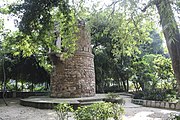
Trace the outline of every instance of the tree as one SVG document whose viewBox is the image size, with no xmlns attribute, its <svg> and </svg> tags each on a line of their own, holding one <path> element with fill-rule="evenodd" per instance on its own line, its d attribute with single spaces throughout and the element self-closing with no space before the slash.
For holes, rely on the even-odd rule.
<svg viewBox="0 0 180 120">
<path fill-rule="evenodd" d="M 156 30 L 152 30 L 150 33 L 150 39 L 151 37 L 152 41 L 147 41 L 147 43 L 145 43 L 139 46 L 140 51 L 141 49 L 141 55 L 139 56 L 144 56 L 146 54 L 163 54 L 161 55 L 165 54 L 164 52 L 163 41 L 162 39 Z"/>
<path fill-rule="evenodd" d="M 159 88 L 163 90 L 164 89 L 171 89 L 175 88 L 174 85 L 174 76 L 172 72 L 171 62 L 170 59 L 163 56 L 159 54 L 147 54 L 133 62 L 132 66 L 134 75 L 132 76 L 132 80 L 137 90 L 139 88 L 136 86 L 140 86 L 144 92 L 153 90 Z M 140 85 L 137 85 L 138 84 Z"/>
<path fill-rule="evenodd" d="M 161 23 L 164 35 L 170 56 L 172 60 L 172 64 L 173 68 L 177 81 L 179 87 L 178 88 L 179 94 L 180 92 L 180 34 L 178 26 L 172 9 L 172 4 L 180 5 L 178 0 L 173 1 L 169 0 L 153 0 L 148 3 L 148 5 L 142 10 L 144 11 L 150 6 L 155 5 L 157 8 L 160 18 L 160 23 Z M 177 5 L 177 8 L 179 11 L 178 7 Z"/>
<path fill-rule="evenodd" d="M 22 52 L 24 57 L 30 56 L 33 54 L 43 57 L 47 59 L 48 54 L 49 50 L 53 51 L 54 52 L 62 53 L 64 57 L 66 57 L 73 54 L 76 49 L 76 45 L 75 42 L 77 38 L 76 34 L 78 30 L 77 27 L 77 20 L 75 17 L 75 12 L 73 8 L 69 4 L 68 0 L 52 0 L 44 1 L 30 0 L 26 0 L 24 1 L 19 2 L 21 3 L 16 3 L 7 7 L 0 9 L 0 12 L 2 12 L 5 14 L 10 14 L 19 18 L 18 27 L 20 29 L 13 33 L 9 34 L 8 35 L 4 41 L 6 47 L 11 49 L 11 53 L 12 52 L 16 55 L 20 54 Z M 62 50 L 56 47 L 55 43 L 56 37 L 55 33 L 54 32 L 56 22 L 59 26 L 58 27 L 59 34 L 58 32 L 57 35 L 62 37 L 60 38 L 63 39 L 62 44 L 62 48 L 66 48 L 66 51 L 62 52 Z"/>
<path fill-rule="evenodd" d="M 171 58 L 172 62 L 173 69 L 176 77 L 178 86 L 180 86 L 180 45 L 180 34 L 179 30 L 178 25 L 175 18 L 174 11 L 179 11 L 180 7 L 180 3 L 179 0 L 150 0 L 149 2 L 145 1 L 134 0 L 128 1 L 122 1 L 118 0 L 113 2 L 112 3 L 110 6 L 114 6 L 113 9 L 114 10 L 117 3 L 118 3 L 123 6 L 123 5 L 125 6 L 125 10 L 127 10 L 127 14 L 130 16 L 134 17 L 140 14 L 141 14 L 140 10 L 144 12 L 146 11 L 145 16 L 140 16 L 143 17 L 150 18 L 152 21 L 155 14 L 152 13 L 154 13 L 154 9 L 148 10 L 146 9 L 153 6 L 154 5 L 155 5 L 158 11 L 160 18 L 160 22 L 162 26 L 164 36 L 166 40 L 167 47 Z M 178 87 L 178 90 L 180 94 L 180 87 Z M 147 4 L 145 7 L 143 7 L 146 2 Z"/>
<path fill-rule="evenodd" d="M 140 54 L 142 50 L 138 47 L 142 44 L 148 43 L 151 41 L 148 30 L 149 31 L 151 31 L 151 28 L 147 26 L 149 26 L 149 22 L 147 21 L 143 23 L 140 21 L 144 19 L 140 15 L 133 18 L 132 18 L 127 14 L 126 13 L 119 10 L 115 11 L 111 14 L 111 9 L 107 8 L 107 9 L 100 11 L 91 12 L 91 17 L 88 16 L 89 20 L 88 23 L 91 30 L 92 43 L 93 47 L 93 52 L 95 56 L 95 65 L 96 79 L 96 83 L 101 92 L 103 91 L 105 87 L 107 88 L 113 85 L 114 86 L 118 86 L 118 89 L 121 90 L 128 91 L 129 89 L 129 80 L 132 74 L 131 71 L 131 65 L 133 58 Z M 119 12 L 122 12 L 120 15 Z M 109 17 L 106 16 L 109 15 Z M 86 18 L 86 16 L 83 17 Z"/>
</svg>

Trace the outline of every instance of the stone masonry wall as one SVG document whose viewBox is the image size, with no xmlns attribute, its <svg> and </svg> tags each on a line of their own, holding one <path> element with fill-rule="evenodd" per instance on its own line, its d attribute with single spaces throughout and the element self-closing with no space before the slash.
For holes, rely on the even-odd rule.
<svg viewBox="0 0 180 120">
<path fill-rule="evenodd" d="M 59 60 L 61 59 L 56 58 L 56 63 L 53 71 L 51 77 L 51 97 L 59 97 L 63 98 L 76 97 L 83 97 L 94 96 L 95 94 L 95 81 L 94 62 L 94 57 L 92 53 L 90 52 L 92 51 L 91 49 L 90 38 L 84 26 L 80 26 L 80 30 L 78 35 L 79 37 L 78 41 L 77 42 L 77 46 L 78 48 L 74 55 L 74 56 L 69 58 L 64 61 Z"/>
</svg>

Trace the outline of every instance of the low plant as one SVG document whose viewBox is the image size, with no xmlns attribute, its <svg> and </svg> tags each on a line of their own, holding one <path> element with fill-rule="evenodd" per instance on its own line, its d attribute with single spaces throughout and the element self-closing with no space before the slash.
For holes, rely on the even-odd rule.
<svg viewBox="0 0 180 120">
<path fill-rule="evenodd" d="M 180 114 L 171 114 L 168 120 L 180 120 Z"/>
<path fill-rule="evenodd" d="M 108 99 L 114 99 L 119 97 L 119 95 L 115 93 L 108 93 L 107 96 Z"/>
<path fill-rule="evenodd" d="M 67 119 L 72 116 L 69 115 L 69 112 L 73 112 L 74 111 L 72 107 L 73 106 L 68 105 L 70 104 L 64 103 L 60 103 L 62 104 L 58 104 L 55 108 L 55 110 L 58 116 L 58 120 L 69 120 Z"/>
<path fill-rule="evenodd" d="M 122 116 L 124 113 L 124 109 L 118 104 L 112 104 L 112 109 L 113 107 L 112 111 L 113 117 L 111 117 L 115 120 L 122 120 Z"/>
<path fill-rule="evenodd" d="M 125 102 L 122 97 L 121 99 L 120 97 L 118 94 L 114 93 L 108 93 L 107 98 L 104 99 L 105 102 L 117 103 L 122 105 L 126 103 Z"/>
<path fill-rule="evenodd" d="M 155 89 L 151 90 L 143 91 L 135 93 L 133 98 L 136 99 L 140 99 L 151 100 L 160 101 L 164 101 L 173 102 L 177 100 L 177 95 L 176 91 L 168 89 L 169 90 L 163 89 Z"/>
<path fill-rule="evenodd" d="M 75 111 L 75 119 L 78 120 L 108 120 L 110 118 L 114 120 L 120 120 L 122 116 L 122 115 L 124 112 L 123 108 L 118 104 L 109 103 L 105 102 L 99 102 L 101 103 L 96 103 L 88 106 L 80 107 Z"/>
<path fill-rule="evenodd" d="M 75 119 L 76 120 L 109 120 L 107 119 L 116 120 L 121 120 L 122 118 L 123 112 L 124 114 L 124 109 L 122 108 L 120 104 L 118 104 L 107 102 L 99 102 L 86 106 L 78 107 L 78 109 L 74 111 L 72 107 L 68 104 L 65 103 L 59 104 L 55 107 L 56 112 L 58 116 L 58 120 L 68 120 L 69 117 L 74 117 Z M 71 114 L 70 116 L 69 112 L 73 112 L 75 114 Z M 71 116 L 72 115 L 74 116 Z"/>
</svg>

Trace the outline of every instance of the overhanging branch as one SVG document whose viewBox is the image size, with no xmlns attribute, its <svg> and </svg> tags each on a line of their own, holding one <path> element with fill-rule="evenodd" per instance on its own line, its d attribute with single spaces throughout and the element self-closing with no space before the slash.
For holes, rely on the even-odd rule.
<svg viewBox="0 0 180 120">
<path fill-rule="evenodd" d="M 143 12 L 144 12 L 151 6 L 160 4 L 162 0 L 150 0 L 146 6 L 142 9 L 140 10 Z M 176 4 L 176 2 L 172 0 L 167 1 L 172 4 Z"/>
<path fill-rule="evenodd" d="M 146 6 L 142 9 L 140 10 L 143 12 L 145 12 L 149 7 L 154 5 L 158 3 L 157 2 L 160 0 L 150 0 Z"/>
</svg>

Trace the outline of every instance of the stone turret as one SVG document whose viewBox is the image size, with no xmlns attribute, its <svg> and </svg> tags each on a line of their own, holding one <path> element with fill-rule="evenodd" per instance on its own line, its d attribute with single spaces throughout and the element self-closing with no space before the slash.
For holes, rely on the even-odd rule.
<svg viewBox="0 0 180 120">
<path fill-rule="evenodd" d="M 86 30 L 84 22 L 79 22 L 79 26 L 78 24 L 79 30 L 77 43 L 77 47 L 78 47 L 73 56 L 69 58 L 62 61 L 57 57 L 61 55 L 55 55 L 56 59 L 55 59 L 51 57 L 55 67 L 51 75 L 51 92 L 50 96 L 53 97 L 69 98 L 94 96 L 95 94 L 95 81 L 94 62 L 94 57 L 92 53 L 91 43 L 90 36 Z"/>
</svg>

